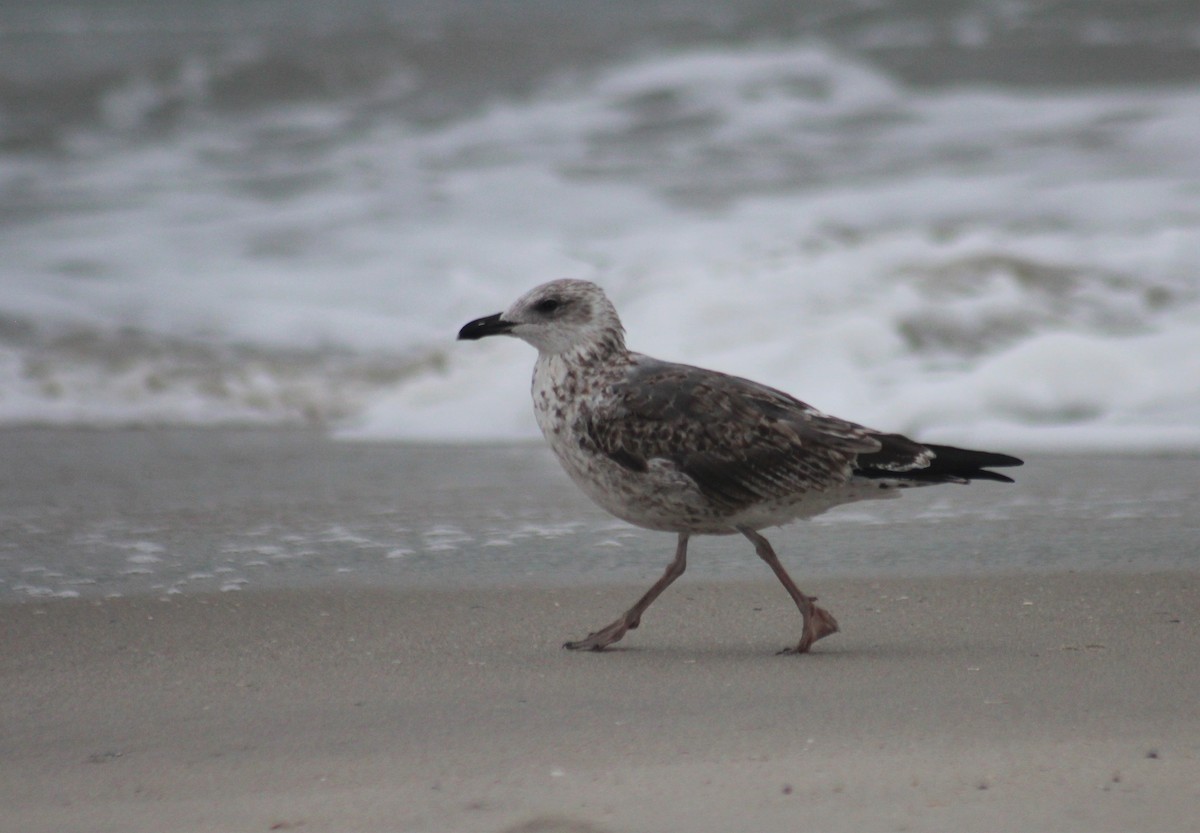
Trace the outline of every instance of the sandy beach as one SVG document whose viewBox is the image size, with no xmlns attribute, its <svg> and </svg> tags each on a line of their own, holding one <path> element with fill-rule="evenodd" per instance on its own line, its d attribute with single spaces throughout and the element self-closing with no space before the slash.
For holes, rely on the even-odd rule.
<svg viewBox="0 0 1200 833">
<path fill-rule="evenodd" d="M 770 576 L 720 578 L 698 569 L 673 587 L 617 649 L 601 654 L 564 652 L 558 645 L 608 621 L 638 595 L 664 565 L 670 544 L 657 536 L 636 580 L 541 583 L 520 577 L 474 586 L 311 582 L 306 586 L 68 598 L 32 598 L 0 604 L 0 827 L 25 833 L 87 831 L 575 831 L 1146 831 L 1200 831 L 1200 570 L 1090 568 L 921 576 L 797 576 L 840 620 L 843 630 L 803 657 L 774 655 L 796 637 L 799 616 Z M 119 435 L 63 433 L 50 475 L 26 468 L 34 487 L 77 507 L 82 520 L 133 512 L 144 526 L 157 500 L 156 528 L 203 524 L 170 501 L 171 477 L 154 475 L 154 459 L 181 453 L 161 436 L 130 458 L 128 506 L 118 506 L 110 491 L 67 475 L 121 469 Z M 902 546 L 915 550 L 1081 548 L 1154 529 L 1151 546 L 1196 552 L 1195 523 L 1183 512 L 1163 511 L 1160 518 L 1116 517 L 1104 525 L 1047 517 L 1000 531 L 967 512 L 908 526 Z M 359 472 L 366 495 L 332 497 L 296 478 L 283 488 L 292 514 L 352 515 L 374 500 L 364 449 L 325 441 L 313 450 Z M 10 564 L 19 524 L 71 527 L 70 512 L 40 515 L 11 488 L 2 495 Z M 195 490 L 201 495 L 238 471 L 196 452 Z M 540 462 L 529 472 L 477 467 L 466 489 L 491 493 L 489 478 L 541 479 Z M 821 528 L 820 537 L 846 537 L 853 547 L 885 537 L 876 526 Z M 424 494 L 445 513 L 483 511 L 438 487 Z M 303 470 L 294 445 L 264 441 L 262 454 Z M 266 491 L 246 512 L 279 512 Z M 1154 458 L 1128 458 L 1127 470 L 1154 469 Z M 9 471 L 31 440 L 10 443 Z M 1091 480 L 1098 495 L 1122 478 Z M 1184 497 L 1195 484 L 1175 480 Z"/>
<path fill-rule="evenodd" d="M 818 589 L 845 628 L 807 657 L 774 656 L 796 630 L 796 617 L 777 587 L 764 583 L 689 584 L 666 596 L 624 647 L 604 654 L 573 654 L 557 646 L 588 623 L 604 621 L 636 591 L 631 587 L 579 590 L 507 589 L 446 592 L 299 591 L 188 597 L 174 600 L 63 601 L 4 606 L 1 799 L 9 831 L 393 830 L 398 831 L 717 831 L 738 830 L 1179 831 L 1196 829 L 1200 792 L 1199 581 L 1195 575 L 824 581 Z"/>
<path fill-rule="evenodd" d="M 794 3 L 699 0 L 0 0 L 0 833 L 1200 833 L 1200 0 L 884 0 Z M 765 533 L 786 570 L 842 627 L 804 657 L 777 654 L 801 641 L 800 613 L 745 536 L 694 536 L 683 574 L 611 651 L 581 654 L 561 647 L 611 623 L 664 575 L 676 536 L 635 528 L 605 513 L 577 488 L 544 441 L 532 409 L 573 454 L 604 446 L 623 469 L 656 471 L 622 417 L 641 414 L 649 432 L 696 452 L 688 466 L 729 507 L 813 480 L 833 457 L 817 453 L 791 473 L 772 450 L 719 461 L 682 426 L 698 419 L 729 438 L 771 437 L 792 408 L 757 388 L 755 408 L 723 407 L 723 394 L 742 389 L 634 358 L 625 385 L 603 370 L 621 339 L 638 354 L 756 380 L 836 417 L 927 443 L 1022 457 L 1013 482 L 866 491 L 877 497 Z M 460 340 L 509 329 L 485 322 L 545 281 L 594 281 L 620 315 L 620 328 L 592 289 L 533 302 L 517 339 Z M 827 424 L 837 456 L 867 445 L 815 415 L 784 431 L 807 452 Z M 911 450 L 890 439 L 868 461 L 884 486 Z M 633 518 L 663 498 L 634 476 Z M 563 352 L 532 379 L 537 343 Z M 939 468 L 960 470 L 973 455 L 942 453 Z"/>
</svg>

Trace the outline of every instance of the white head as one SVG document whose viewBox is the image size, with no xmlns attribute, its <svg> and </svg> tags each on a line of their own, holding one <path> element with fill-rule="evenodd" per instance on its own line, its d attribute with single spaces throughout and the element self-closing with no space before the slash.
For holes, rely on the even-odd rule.
<svg viewBox="0 0 1200 833">
<path fill-rule="evenodd" d="M 523 339 L 544 355 L 553 355 L 581 348 L 588 351 L 603 347 L 624 348 L 624 331 L 615 309 L 601 288 L 588 281 L 564 279 L 539 285 L 523 295 L 504 312 L 474 320 L 463 327 L 458 334 L 459 339 L 474 340 L 491 335 L 508 334 Z"/>
</svg>

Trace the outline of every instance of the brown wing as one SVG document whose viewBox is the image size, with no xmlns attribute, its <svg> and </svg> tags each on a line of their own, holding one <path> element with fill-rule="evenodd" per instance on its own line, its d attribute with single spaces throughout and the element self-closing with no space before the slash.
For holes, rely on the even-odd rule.
<svg viewBox="0 0 1200 833">
<path fill-rule="evenodd" d="M 857 455 L 881 451 L 883 445 L 872 430 L 825 414 L 780 391 L 741 378 L 689 366 L 661 362 L 641 357 L 624 379 L 607 390 L 602 405 L 585 414 L 581 432 L 587 442 L 629 470 L 646 471 L 651 460 L 668 460 L 695 482 L 702 493 L 716 505 L 733 512 L 759 502 L 843 484 L 852 476 Z M 909 467 L 928 464 L 928 451 L 912 442 Z"/>
</svg>

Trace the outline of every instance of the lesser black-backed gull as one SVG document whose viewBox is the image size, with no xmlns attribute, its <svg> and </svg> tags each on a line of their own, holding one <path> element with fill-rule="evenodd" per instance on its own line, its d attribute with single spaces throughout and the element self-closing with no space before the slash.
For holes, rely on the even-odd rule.
<svg viewBox="0 0 1200 833">
<path fill-rule="evenodd" d="M 645 610 L 685 569 L 689 537 L 700 534 L 743 534 L 773 571 L 799 609 L 803 620 L 801 641 L 786 653 L 806 653 L 814 642 L 839 630 L 835 618 L 798 589 L 760 530 L 816 515 L 845 502 L 891 496 L 906 487 L 985 480 L 1012 482 L 1010 478 L 986 469 L 1023 464 L 1013 456 L 919 443 L 895 433 L 884 433 L 826 414 L 781 391 L 732 375 L 652 358 L 627 350 L 618 313 L 600 287 L 585 280 L 555 280 L 530 290 L 505 311 L 466 323 L 457 337 L 468 340 L 503 334 L 519 337 L 539 350 L 531 385 L 536 421 L 569 476 L 601 507 L 633 525 L 678 534 L 675 557 L 663 575 L 630 609 L 610 624 L 565 648 L 602 650 L 638 626 Z"/>
</svg>

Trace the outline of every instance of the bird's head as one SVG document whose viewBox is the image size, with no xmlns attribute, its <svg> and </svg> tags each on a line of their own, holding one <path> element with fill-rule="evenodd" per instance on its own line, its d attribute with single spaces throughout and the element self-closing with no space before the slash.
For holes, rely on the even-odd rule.
<svg viewBox="0 0 1200 833">
<path fill-rule="evenodd" d="M 551 355 L 613 343 L 623 347 L 623 328 L 615 309 L 601 288 L 589 281 L 562 279 L 539 285 L 521 296 L 505 311 L 474 320 L 462 327 L 458 334 L 458 340 L 475 340 L 492 335 L 513 335 L 533 345 L 542 355 Z"/>
</svg>

